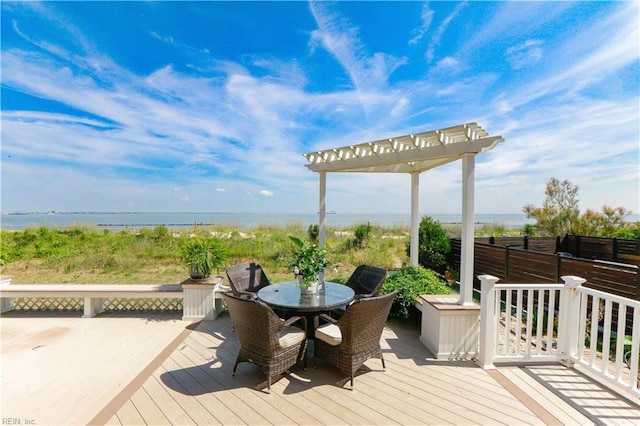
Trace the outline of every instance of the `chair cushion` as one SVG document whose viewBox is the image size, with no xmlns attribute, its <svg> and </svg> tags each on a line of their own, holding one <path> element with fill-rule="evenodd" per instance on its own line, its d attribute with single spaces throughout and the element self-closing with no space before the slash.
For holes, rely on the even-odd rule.
<svg viewBox="0 0 640 426">
<path fill-rule="evenodd" d="M 329 323 L 321 326 L 316 329 L 315 333 L 315 337 L 320 340 L 321 340 L 330 345 L 335 346 L 339 345 L 342 341 L 342 337 L 340 329 L 336 324 Z"/>
<path fill-rule="evenodd" d="M 306 337 L 306 333 L 302 329 L 292 326 L 286 326 L 281 330 L 279 338 L 279 343 L 281 347 L 290 347 L 299 343 L 303 341 Z"/>
</svg>

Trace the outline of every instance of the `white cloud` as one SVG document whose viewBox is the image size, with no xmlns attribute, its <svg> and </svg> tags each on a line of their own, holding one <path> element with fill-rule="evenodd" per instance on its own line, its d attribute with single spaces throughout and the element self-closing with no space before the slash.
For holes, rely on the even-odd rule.
<svg viewBox="0 0 640 426">
<path fill-rule="evenodd" d="M 427 62 L 431 63 L 435 57 L 435 50 L 440 44 L 442 38 L 449 26 L 451 22 L 455 19 L 458 14 L 467 4 L 466 2 L 461 2 L 463 3 L 458 4 L 454 11 L 444 19 L 438 27 L 431 39 L 426 53 Z"/>
<path fill-rule="evenodd" d="M 271 197 L 275 194 L 271 191 L 266 190 L 262 190 L 258 193 L 260 193 L 260 195 L 267 197 Z"/>
<path fill-rule="evenodd" d="M 449 56 L 440 60 L 436 65 L 435 70 L 443 72 L 455 72 L 459 71 L 461 66 L 460 61 L 453 57 Z"/>
<path fill-rule="evenodd" d="M 325 4 L 321 2 L 311 2 L 311 9 L 319 28 L 312 33 L 312 46 L 322 46 L 337 59 L 359 92 L 374 91 L 379 88 L 387 86 L 389 76 L 399 67 L 407 63 L 407 58 L 397 58 L 392 55 L 380 52 L 369 54 L 358 35 L 360 29 L 333 11 Z"/>
<path fill-rule="evenodd" d="M 543 50 L 542 45 L 544 43 L 540 40 L 528 40 L 525 42 L 508 48 L 506 52 L 506 58 L 514 70 L 515 69 L 519 69 L 537 64 L 543 56 Z"/>
<path fill-rule="evenodd" d="M 219 192 L 224 192 L 226 191 L 225 188 L 221 188 L 220 187 L 216 188 L 216 191 Z"/>
<path fill-rule="evenodd" d="M 433 19 L 434 13 L 429 7 L 428 2 L 424 2 L 421 14 L 421 18 L 422 22 L 420 27 L 414 30 L 416 35 L 409 41 L 409 44 L 417 44 L 427 33 L 431 25 Z"/>
</svg>

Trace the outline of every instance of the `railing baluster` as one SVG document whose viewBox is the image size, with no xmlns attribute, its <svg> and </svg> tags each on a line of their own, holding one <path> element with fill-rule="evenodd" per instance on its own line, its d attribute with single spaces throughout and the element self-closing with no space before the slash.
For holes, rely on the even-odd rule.
<svg viewBox="0 0 640 426">
<path fill-rule="evenodd" d="M 607 374 L 608 370 L 610 347 L 610 340 L 612 308 L 612 302 L 609 298 L 605 300 L 604 321 L 603 337 L 602 354 L 603 361 L 602 364 L 602 373 Z"/>
<path fill-rule="evenodd" d="M 496 327 L 495 325 L 494 346 L 494 355 L 499 354 L 500 334 L 501 327 L 502 327 L 500 319 L 502 310 L 501 304 L 502 298 L 502 290 L 496 288 L 495 292 L 496 296 L 495 305 L 495 321 Z"/>
<path fill-rule="evenodd" d="M 592 298 L 591 322 L 590 339 L 590 367 L 594 368 L 595 363 L 596 359 L 597 347 L 598 325 L 599 309 L 599 297 L 594 295 Z"/>
<path fill-rule="evenodd" d="M 624 350 L 626 314 L 627 308 L 626 304 L 619 304 L 618 315 L 618 320 L 616 336 L 616 353 L 615 357 L 616 363 L 615 376 L 615 380 L 619 381 L 622 376 L 623 367 L 624 363 Z"/>
<path fill-rule="evenodd" d="M 540 354 L 541 352 L 543 329 L 544 309 L 545 291 L 541 289 L 537 291 L 538 298 L 537 313 L 536 336 L 536 354 Z"/>
<path fill-rule="evenodd" d="M 526 326 L 525 330 L 526 334 L 525 340 L 526 340 L 525 352 L 527 356 L 531 356 L 532 331 L 533 307 L 533 289 L 528 289 L 527 292 L 527 311 Z"/>
<path fill-rule="evenodd" d="M 551 353 L 552 349 L 554 334 L 555 312 L 555 298 L 556 290 L 549 290 L 548 315 L 547 326 L 546 349 L 546 353 Z"/>
<path fill-rule="evenodd" d="M 506 338 L 504 351 L 505 355 L 510 353 L 511 341 L 512 338 L 511 333 L 511 321 L 512 299 L 512 290 L 507 288 L 506 292 L 505 323 L 505 334 Z"/>
<path fill-rule="evenodd" d="M 523 290 L 519 288 L 516 292 L 516 304 L 517 302 L 516 311 L 516 325 L 515 344 L 515 348 L 514 350 L 516 355 L 521 355 L 521 338 L 522 316 L 522 306 Z"/>
<path fill-rule="evenodd" d="M 578 324 L 578 353 L 577 355 L 578 359 L 583 359 L 584 355 L 585 346 L 586 324 L 588 297 L 589 297 L 586 293 L 582 293 L 580 297 L 581 300 L 580 305 L 580 318 Z"/>
</svg>

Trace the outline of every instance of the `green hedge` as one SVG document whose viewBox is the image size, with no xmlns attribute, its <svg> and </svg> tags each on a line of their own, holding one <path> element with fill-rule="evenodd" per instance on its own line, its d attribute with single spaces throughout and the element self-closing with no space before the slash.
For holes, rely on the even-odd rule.
<svg viewBox="0 0 640 426">
<path fill-rule="evenodd" d="M 414 306 L 419 296 L 425 294 L 450 294 L 451 290 L 449 286 L 440 279 L 433 271 L 417 266 L 407 266 L 402 268 L 397 272 L 390 274 L 385 281 L 382 288 L 382 293 L 388 293 L 394 290 L 398 290 L 391 310 L 390 317 L 405 319 L 409 319 Z"/>
</svg>

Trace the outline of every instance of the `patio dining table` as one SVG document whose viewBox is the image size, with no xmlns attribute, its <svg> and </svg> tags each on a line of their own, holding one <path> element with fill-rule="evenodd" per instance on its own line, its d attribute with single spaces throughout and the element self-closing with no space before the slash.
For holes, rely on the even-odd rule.
<svg viewBox="0 0 640 426">
<path fill-rule="evenodd" d="M 316 294 L 305 294 L 301 292 L 297 281 L 287 281 L 266 286 L 259 290 L 257 294 L 258 299 L 262 301 L 271 307 L 280 311 L 284 311 L 288 314 L 305 316 L 307 320 L 307 339 L 313 339 L 317 322 L 317 318 L 320 313 L 331 311 L 333 309 L 346 306 L 354 299 L 355 294 L 353 289 L 345 285 L 332 282 L 325 282 L 320 287 Z"/>
</svg>

